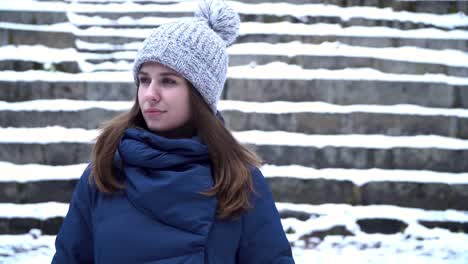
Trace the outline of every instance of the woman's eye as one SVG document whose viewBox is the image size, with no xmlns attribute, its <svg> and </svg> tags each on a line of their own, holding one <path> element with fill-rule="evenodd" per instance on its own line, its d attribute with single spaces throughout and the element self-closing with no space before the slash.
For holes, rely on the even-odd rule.
<svg viewBox="0 0 468 264">
<path fill-rule="evenodd" d="M 139 77 L 139 82 L 141 83 L 145 83 L 145 84 L 149 82 L 150 81 L 149 78 L 145 77 L 141 77 L 140 79 Z"/>
<path fill-rule="evenodd" d="M 163 84 L 169 84 L 171 85 L 176 84 L 176 81 L 173 80 L 169 78 L 163 78 L 162 81 Z"/>
</svg>

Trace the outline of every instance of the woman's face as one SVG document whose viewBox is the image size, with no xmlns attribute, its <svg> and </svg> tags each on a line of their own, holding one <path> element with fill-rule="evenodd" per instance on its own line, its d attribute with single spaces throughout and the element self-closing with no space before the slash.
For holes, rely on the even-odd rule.
<svg viewBox="0 0 468 264">
<path fill-rule="evenodd" d="M 181 136 L 177 129 L 182 127 L 187 124 L 190 119 L 189 89 L 191 89 L 187 80 L 176 72 L 156 62 L 143 63 L 138 75 L 139 84 L 138 91 L 138 100 L 140 108 L 148 129 L 156 133 L 169 137 L 177 137 Z"/>
</svg>

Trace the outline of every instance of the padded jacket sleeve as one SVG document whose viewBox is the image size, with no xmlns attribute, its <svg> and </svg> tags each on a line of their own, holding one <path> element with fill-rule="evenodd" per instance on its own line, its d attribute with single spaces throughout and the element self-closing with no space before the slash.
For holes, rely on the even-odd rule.
<svg viewBox="0 0 468 264">
<path fill-rule="evenodd" d="M 56 252 L 52 260 L 52 264 L 73 264 L 78 263 L 82 264 L 87 263 L 93 263 L 93 241 L 92 234 L 91 209 L 91 198 L 90 191 L 91 187 L 88 182 L 90 168 L 89 166 L 84 172 L 75 188 L 68 212 L 57 236 L 55 242 Z"/>
<path fill-rule="evenodd" d="M 273 199 L 271 191 L 264 177 L 257 167 L 252 172 L 252 176 L 255 192 L 253 195 L 252 204 L 253 208 L 243 215 L 242 224 L 243 226 L 240 246 L 237 257 L 238 263 L 247 264 L 289 264 L 294 263 L 290 246 L 283 229 L 278 212 Z"/>
</svg>

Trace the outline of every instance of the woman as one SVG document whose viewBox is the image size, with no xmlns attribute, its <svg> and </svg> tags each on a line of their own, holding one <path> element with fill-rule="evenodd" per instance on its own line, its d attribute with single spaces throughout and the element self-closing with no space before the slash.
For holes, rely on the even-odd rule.
<svg viewBox="0 0 468 264">
<path fill-rule="evenodd" d="M 156 264 L 197 263 L 294 263 L 271 193 L 258 167 L 261 162 L 257 156 L 236 141 L 217 116 L 217 104 L 226 79 L 228 60 L 226 49 L 237 37 L 240 22 L 237 14 L 222 2 L 212 0 L 210 4 L 202 1 L 195 17 L 160 26 L 145 40 L 135 59 L 133 72 L 137 90 L 135 102 L 130 111 L 114 118 L 104 128 L 93 149 L 91 165 L 84 172 L 74 192 L 70 207 L 56 240 L 56 253 L 51 263 L 152 263 Z"/>
</svg>

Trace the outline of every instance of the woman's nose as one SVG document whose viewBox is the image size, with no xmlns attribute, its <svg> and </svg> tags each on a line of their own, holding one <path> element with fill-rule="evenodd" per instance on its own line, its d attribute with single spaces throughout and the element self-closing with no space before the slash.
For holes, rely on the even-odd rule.
<svg viewBox="0 0 468 264">
<path fill-rule="evenodd" d="M 160 89 L 157 84 L 158 83 L 152 82 L 151 82 L 150 86 L 146 90 L 145 97 L 150 100 L 159 102 L 161 98 Z"/>
</svg>

